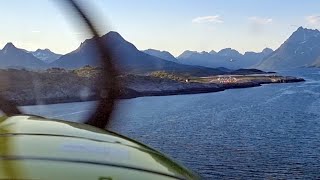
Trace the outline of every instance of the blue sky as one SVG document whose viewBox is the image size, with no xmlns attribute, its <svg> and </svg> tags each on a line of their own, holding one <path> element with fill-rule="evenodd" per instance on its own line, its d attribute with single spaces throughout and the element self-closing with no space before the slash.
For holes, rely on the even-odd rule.
<svg viewBox="0 0 320 180">
<path fill-rule="evenodd" d="M 223 48 L 230 47 L 242 52 L 249 51 L 260 51 L 267 46 L 276 49 L 299 26 L 311 28 L 320 28 L 320 0 L 314 0 L 303 1 L 299 0 L 209 0 L 103 0 L 81 0 L 84 2 L 94 4 L 96 15 L 99 14 L 100 29 L 105 33 L 111 30 L 117 31 L 126 39 L 136 45 L 138 49 L 146 49 L 150 48 L 168 51 L 177 56 L 185 50 L 208 51 L 214 50 L 218 51 Z M 83 29 L 70 21 L 70 15 L 66 15 L 67 10 L 62 10 L 54 0 L 12 0 L 8 1 L 0 1 L 0 9 L 2 26 L 0 32 L 0 48 L 8 42 L 13 42 L 16 46 L 30 50 L 34 50 L 38 48 L 48 48 L 60 53 L 66 53 L 76 49 L 87 36 Z"/>
</svg>

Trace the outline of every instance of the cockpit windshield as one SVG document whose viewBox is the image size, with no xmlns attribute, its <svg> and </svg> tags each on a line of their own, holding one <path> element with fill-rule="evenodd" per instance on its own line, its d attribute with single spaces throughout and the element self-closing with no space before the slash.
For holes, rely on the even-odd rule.
<svg viewBox="0 0 320 180">
<path fill-rule="evenodd" d="M 61 120 L 87 124 L 117 132 L 156 148 L 185 165 L 207 179 L 295 179 L 319 179 L 320 162 L 319 140 L 320 76 L 320 2 L 313 0 L 307 2 L 286 0 L 242 1 L 203 0 L 199 1 L 170 0 L 156 1 L 125 1 L 121 0 L 67 1 L 10 0 L 0 2 L 1 25 L 0 30 L 0 108 L 4 117 L 20 114 L 36 115 L 52 120 Z"/>
</svg>

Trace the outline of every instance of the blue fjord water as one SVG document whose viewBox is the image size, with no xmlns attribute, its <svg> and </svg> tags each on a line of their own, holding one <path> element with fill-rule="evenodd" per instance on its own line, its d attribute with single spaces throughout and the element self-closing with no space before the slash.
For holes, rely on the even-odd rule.
<svg viewBox="0 0 320 180">
<path fill-rule="evenodd" d="M 293 75 L 306 78 L 306 82 L 287 84 L 271 84 L 253 88 L 226 90 L 222 92 L 201 94 L 154 97 L 144 97 L 120 101 L 111 125 L 111 129 L 145 143 L 167 154 L 198 173 L 206 179 L 223 178 L 250 179 L 261 178 L 274 179 L 291 179 L 295 178 L 308 179 L 320 178 L 320 70 L 314 69 L 301 69 L 293 71 L 281 72 L 285 74 Z M 73 103 L 42 106 L 34 106 L 22 107 L 26 112 L 52 117 L 78 121 L 86 117 L 95 102 L 86 102 L 84 103 Z"/>
</svg>

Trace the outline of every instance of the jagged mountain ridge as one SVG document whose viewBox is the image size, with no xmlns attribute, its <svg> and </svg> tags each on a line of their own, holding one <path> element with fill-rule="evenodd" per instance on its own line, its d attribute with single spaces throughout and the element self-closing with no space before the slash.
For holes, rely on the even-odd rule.
<svg viewBox="0 0 320 180">
<path fill-rule="evenodd" d="M 201 75 L 206 75 L 223 74 L 224 72 L 218 69 L 209 68 L 197 66 L 184 65 L 173 62 L 167 61 L 162 59 L 145 53 L 140 51 L 132 44 L 124 39 L 121 35 L 116 32 L 111 31 L 103 36 L 99 37 L 105 44 L 111 54 L 110 54 L 114 61 L 117 68 L 123 72 L 130 73 L 148 73 L 154 71 L 170 71 L 178 73 L 187 73 Z M 54 62 L 49 65 L 52 67 L 57 67 L 69 69 L 73 69 L 85 66 L 86 65 L 91 65 L 95 66 L 99 65 L 94 39 L 87 39 L 81 44 L 79 48 L 74 51 L 63 56 Z"/>
<path fill-rule="evenodd" d="M 42 69 L 46 67 L 46 64 L 26 51 L 27 50 L 17 48 L 11 43 L 7 43 L 1 51 L 0 49 L 0 68 L 17 68 L 22 69 L 20 68 L 33 69 Z"/>
<path fill-rule="evenodd" d="M 320 67 L 320 31 L 299 27 L 277 50 L 273 51 L 267 48 L 260 52 L 247 52 L 242 54 L 233 49 L 229 48 L 223 49 L 218 52 L 213 51 L 207 52 L 186 51 L 176 58 L 166 51 L 150 50 L 160 54 L 151 55 L 150 51 L 142 52 L 138 50 L 135 46 L 124 39 L 117 32 L 111 32 L 101 37 L 112 52 L 112 56 L 117 62 L 117 66 L 125 71 L 130 72 L 144 73 L 156 70 L 165 70 L 182 72 L 185 67 L 185 71 L 210 71 L 214 68 L 222 67 L 231 69 L 248 68 L 256 68 L 264 70 L 274 70 L 295 68 L 300 67 L 313 66 Z M 61 67 L 69 69 L 81 67 L 88 65 L 92 65 L 96 66 L 100 64 L 94 61 L 97 52 L 95 52 L 95 45 L 92 39 L 87 39 L 74 51 L 62 56 L 57 60 L 47 65 L 37 58 L 33 56 L 25 50 L 17 48 L 10 42 L 0 51 L 0 67 L 5 68 L 14 67 L 38 69 L 52 67 Z M 210 68 L 198 67 L 192 66 L 205 66 Z M 223 71 L 221 68 L 216 70 Z"/>
<path fill-rule="evenodd" d="M 316 66 L 318 64 L 320 56 L 320 32 L 315 29 L 315 30 L 299 27 L 282 45 L 269 56 L 262 61 L 259 65 L 254 67 L 265 70 L 277 70 L 304 67 L 315 65 Z"/>
<path fill-rule="evenodd" d="M 265 48 L 262 52 L 257 53 L 255 52 L 247 52 L 244 54 L 242 54 L 235 50 L 230 48 L 226 48 L 217 52 L 213 51 L 209 52 L 202 51 L 204 52 L 188 51 L 188 50 L 184 52 L 179 56 L 176 58 L 178 59 L 180 63 L 192 65 L 196 65 L 215 68 L 219 67 L 223 67 L 231 69 L 249 68 L 254 65 L 259 63 L 273 51 L 269 48 Z"/>
<path fill-rule="evenodd" d="M 150 55 L 160 58 L 165 60 L 174 62 L 178 62 L 176 58 L 171 54 L 167 51 L 163 51 L 152 49 L 149 49 L 141 51 L 143 52 Z"/>
<path fill-rule="evenodd" d="M 53 62 L 58 59 L 62 56 L 62 54 L 58 54 L 53 52 L 50 50 L 46 48 L 47 49 L 38 49 L 35 51 L 30 51 L 30 53 L 31 53 L 37 58 L 48 64 Z"/>
</svg>

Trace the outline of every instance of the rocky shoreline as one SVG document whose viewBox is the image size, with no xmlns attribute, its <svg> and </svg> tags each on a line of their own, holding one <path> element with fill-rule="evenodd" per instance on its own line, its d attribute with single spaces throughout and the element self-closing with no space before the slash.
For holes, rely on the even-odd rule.
<svg viewBox="0 0 320 180">
<path fill-rule="evenodd" d="M 85 68 L 80 70 L 68 71 L 61 69 L 52 69 L 41 72 L 35 72 L 23 70 L 0 70 L 0 94 L 8 100 L 19 105 L 28 105 L 51 104 L 90 101 L 94 101 L 99 99 L 98 89 L 101 87 L 96 82 L 99 77 L 98 72 L 89 68 Z M 160 96 L 188 94 L 207 93 L 223 91 L 229 89 L 254 87 L 272 83 L 289 83 L 305 81 L 300 78 L 281 76 L 275 74 L 237 75 L 222 75 L 207 77 L 195 77 L 172 74 L 168 74 L 161 72 L 151 75 L 123 75 L 116 78 L 121 84 L 119 99 L 126 99 L 147 96 Z"/>
<path fill-rule="evenodd" d="M 122 99 L 127 99 L 139 97 L 152 96 L 163 96 L 174 95 L 193 94 L 206 93 L 217 92 L 226 90 L 230 89 L 245 88 L 256 87 L 260 86 L 264 84 L 285 83 L 290 83 L 301 82 L 305 81 L 305 79 L 286 76 L 286 77 L 281 76 L 277 76 L 277 81 L 273 81 L 268 78 L 258 79 L 255 81 L 248 82 L 230 83 L 226 84 L 206 83 L 202 83 L 194 82 L 190 83 L 174 82 L 168 82 L 168 80 L 164 80 L 165 82 L 157 82 L 157 84 L 152 83 L 152 81 L 147 82 L 147 80 L 139 84 L 133 83 L 129 84 L 121 94 L 120 97 Z"/>
</svg>

